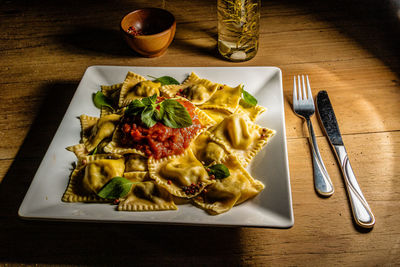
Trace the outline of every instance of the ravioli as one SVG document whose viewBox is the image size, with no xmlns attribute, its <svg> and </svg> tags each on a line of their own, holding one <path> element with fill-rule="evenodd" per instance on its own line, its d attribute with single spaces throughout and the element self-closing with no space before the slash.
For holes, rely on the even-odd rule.
<svg viewBox="0 0 400 267">
<path fill-rule="evenodd" d="M 138 154 L 127 154 L 129 155 L 125 155 L 126 159 L 125 166 L 125 172 L 144 171 L 148 171 L 147 160 L 145 157 Z"/>
<path fill-rule="evenodd" d="M 231 114 L 228 110 L 224 109 L 203 109 L 202 111 L 205 113 L 217 123 L 219 123 L 225 119 L 225 118 Z"/>
<path fill-rule="evenodd" d="M 73 152 L 76 156 L 79 159 L 88 155 L 89 153 L 86 149 L 85 145 L 83 144 L 79 144 L 71 146 L 65 148 L 69 151 Z"/>
<path fill-rule="evenodd" d="M 228 151 L 236 155 L 243 166 L 247 166 L 250 161 L 263 146 L 266 145 L 267 141 L 274 133 L 272 130 L 258 126 L 240 114 L 232 114 L 226 118 L 219 124 L 210 129 L 210 135 L 212 140 L 221 145 Z"/>
<path fill-rule="evenodd" d="M 102 186 L 115 176 L 123 176 L 125 166 L 124 163 L 124 158 L 118 155 L 103 155 L 93 155 L 83 158 L 73 172 L 72 172 L 68 186 L 62 198 L 63 201 L 68 202 L 109 202 L 110 200 L 103 199 L 97 196 L 98 191 L 102 188 Z"/>
<path fill-rule="evenodd" d="M 118 103 L 119 107 L 123 107 L 129 104 L 130 100 L 126 99 L 127 94 L 130 93 L 132 94 L 132 89 L 134 92 L 134 87 L 141 82 L 147 80 L 146 78 L 138 74 L 132 72 L 128 72 L 124 81 L 121 88 Z"/>
<path fill-rule="evenodd" d="M 202 79 L 192 72 L 188 78 L 183 82 L 183 87 L 180 92 L 180 94 L 195 104 L 198 105 L 202 104 L 209 100 L 214 94 L 216 92 L 220 85 L 212 82 L 206 79 Z"/>
<path fill-rule="evenodd" d="M 163 188 L 159 186 L 152 181 L 144 181 L 133 185 L 131 190 L 128 194 L 119 204 L 117 208 L 120 211 L 149 211 L 172 210 L 176 210 L 177 208 L 173 200 L 171 195 Z"/>
<path fill-rule="evenodd" d="M 106 97 L 113 98 L 113 99 L 118 100 L 119 98 L 120 91 L 123 85 L 123 83 L 117 83 L 119 84 L 107 85 L 101 85 L 101 91 Z"/>
<path fill-rule="evenodd" d="M 177 208 L 173 200 L 172 195 L 168 193 L 165 189 L 157 185 L 154 181 L 150 179 L 148 171 L 131 171 L 133 169 L 141 169 L 145 168 L 147 170 L 147 158 L 146 161 L 146 166 L 142 166 L 142 158 L 135 158 L 134 155 L 130 155 L 130 160 L 139 163 L 137 167 L 131 166 L 133 168 L 129 169 L 125 168 L 125 170 L 130 172 L 125 172 L 123 177 L 133 182 L 132 187 L 128 195 L 120 199 L 117 209 L 119 211 L 151 211 L 172 210 L 176 210 Z M 125 165 L 128 167 L 129 163 Z"/>
<path fill-rule="evenodd" d="M 136 182 L 141 182 L 147 180 L 149 180 L 149 175 L 148 171 L 127 171 L 126 167 L 125 170 L 125 174 L 124 172 L 123 177 L 131 181 Z"/>
<path fill-rule="evenodd" d="M 110 202 L 109 200 L 103 199 L 99 197 L 94 193 L 88 193 L 82 186 L 82 180 L 84 176 L 85 168 L 84 166 L 79 167 L 81 168 L 76 168 L 71 174 L 69 182 L 66 190 L 64 194 L 63 193 L 62 201 L 67 202 Z"/>
<path fill-rule="evenodd" d="M 115 177 L 119 177 L 123 175 L 125 167 L 123 158 L 115 159 L 102 158 L 104 159 L 100 158 L 95 160 L 88 162 L 85 167 L 85 172 L 84 176 L 82 180 L 82 184 L 83 188 L 87 190 L 87 192 L 96 193 L 110 180 Z"/>
<path fill-rule="evenodd" d="M 210 81 L 205 79 L 202 79 L 192 72 L 184 82 L 180 85 L 172 85 L 164 86 L 160 89 L 166 96 L 171 97 L 175 97 L 176 95 L 184 97 L 196 105 L 200 105 L 209 100 L 219 87 L 219 84 Z"/>
<path fill-rule="evenodd" d="M 142 81 L 137 84 L 128 91 L 126 95 L 125 94 L 124 102 L 128 103 L 136 99 L 140 99 L 144 97 L 148 97 L 154 95 L 155 93 L 158 97 L 160 95 L 159 88 L 161 85 L 161 83 L 148 80 L 144 81 Z"/>
<path fill-rule="evenodd" d="M 230 112 L 230 113 L 234 113 L 238 106 L 241 97 L 242 91 L 242 85 L 238 85 L 237 87 L 231 87 L 227 85 L 223 85 L 222 88 L 215 92 L 211 98 L 203 104 L 199 106 L 199 108 L 204 109 L 224 109 Z"/>
<path fill-rule="evenodd" d="M 254 122 L 260 114 L 261 114 L 266 111 L 266 108 L 263 107 L 259 105 L 253 106 L 250 105 L 246 103 L 241 99 L 239 103 L 239 104 L 238 108 L 236 112 L 241 114 L 245 114 L 250 120 Z"/>
<path fill-rule="evenodd" d="M 205 131 L 196 138 L 191 144 L 191 148 L 195 156 L 202 164 L 206 166 L 211 164 L 215 162 L 219 162 L 226 156 L 227 152 L 222 146 L 215 142 L 210 138 L 210 132 Z"/>
<path fill-rule="evenodd" d="M 223 179 L 219 179 L 213 184 L 209 186 L 197 197 L 192 200 L 199 207 L 203 209 L 212 215 L 215 215 L 229 211 L 234 205 L 237 205 L 255 196 L 264 189 L 264 185 L 259 181 L 254 179 L 242 166 L 235 156 L 229 155 L 221 162 L 227 166 L 230 172 L 230 176 Z"/>
<path fill-rule="evenodd" d="M 123 83 L 117 83 L 119 84 L 114 84 L 109 86 L 105 85 L 102 85 L 101 88 L 101 92 L 108 98 L 112 101 L 113 106 L 118 106 L 119 97 L 120 93 Z M 114 111 L 108 107 L 102 107 L 101 110 L 100 117 L 114 113 Z"/>
<path fill-rule="evenodd" d="M 160 87 L 160 95 L 164 97 L 172 98 L 176 96 L 178 92 L 184 88 L 185 86 L 181 84 L 179 85 L 171 84 L 173 85 L 164 85 Z"/>
<path fill-rule="evenodd" d="M 99 119 L 98 117 L 94 117 L 86 115 L 85 116 L 84 114 L 79 117 L 81 126 L 81 142 L 84 143 L 86 142 L 91 135 L 93 127 L 96 125 Z"/>
<path fill-rule="evenodd" d="M 159 185 L 163 187 L 173 195 L 180 197 L 185 197 L 190 198 L 200 193 L 205 186 L 214 182 L 209 176 L 203 165 L 194 155 L 191 149 L 189 147 L 184 154 L 170 156 L 157 160 L 149 157 L 149 170 L 150 178 L 154 180 Z"/>
<path fill-rule="evenodd" d="M 111 114 L 103 117 L 97 120 L 95 125 L 91 128 L 90 133 L 84 142 L 86 148 L 89 152 L 95 149 L 100 143 L 100 142 L 106 138 L 111 138 L 116 127 L 120 120 L 121 116 L 117 114 Z"/>
</svg>

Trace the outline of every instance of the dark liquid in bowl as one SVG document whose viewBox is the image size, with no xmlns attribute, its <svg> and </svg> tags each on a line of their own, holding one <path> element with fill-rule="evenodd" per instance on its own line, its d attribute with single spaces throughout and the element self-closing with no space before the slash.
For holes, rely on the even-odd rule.
<svg viewBox="0 0 400 267">
<path fill-rule="evenodd" d="M 175 20 L 173 16 L 169 13 L 164 10 L 153 8 L 143 9 L 132 13 L 130 17 L 126 19 L 126 21 L 122 23 L 130 27 L 128 28 L 133 28 L 135 30 L 133 33 L 127 32 L 135 36 L 140 35 L 151 35 L 163 32 L 171 27 Z"/>
</svg>

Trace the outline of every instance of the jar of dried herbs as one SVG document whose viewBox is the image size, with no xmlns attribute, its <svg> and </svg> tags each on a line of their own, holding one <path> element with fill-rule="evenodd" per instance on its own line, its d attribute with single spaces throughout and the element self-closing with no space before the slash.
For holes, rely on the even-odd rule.
<svg viewBox="0 0 400 267">
<path fill-rule="evenodd" d="M 231 61 L 245 61 L 254 57 L 257 53 L 259 42 L 259 32 L 260 10 L 261 3 L 260 0 L 218 0 L 218 50 L 223 57 Z"/>
</svg>

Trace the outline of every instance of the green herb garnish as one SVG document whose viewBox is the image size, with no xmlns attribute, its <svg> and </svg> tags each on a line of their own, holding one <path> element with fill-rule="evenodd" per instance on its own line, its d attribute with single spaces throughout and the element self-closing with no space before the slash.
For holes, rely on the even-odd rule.
<svg viewBox="0 0 400 267">
<path fill-rule="evenodd" d="M 156 116 L 154 115 L 156 110 L 154 106 L 153 105 L 149 105 L 145 107 L 141 114 L 141 119 L 144 124 L 149 128 L 153 126 L 157 123 Z"/>
<path fill-rule="evenodd" d="M 209 175 L 214 175 L 216 179 L 223 179 L 229 177 L 230 175 L 229 169 L 223 164 L 216 164 L 207 168 L 207 171 Z"/>
<path fill-rule="evenodd" d="M 137 184 L 139 182 L 133 182 L 125 178 L 116 176 L 118 177 L 113 178 L 103 186 L 97 194 L 100 197 L 106 199 L 117 199 L 123 197 L 124 197 L 129 193 L 131 189 L 133 184 Z"/>
<path fill-rule="evenodd" d="M 154 81 L 162 83 L 160 84 L 163 85 L 169 85 L 174 84 L 178 85 L 180 84 L 175 78 L 168 76 L 156 77 L 148 75 L 150 77 L 154 79 Z"/>
<path fill-rule="evenodd" d="M 144 109 L 146 106 L 142 101 L 135 99 L 129 104 L 127 109 L 125 110 L 125 114 L 126 116 L 135 115 L 135 116 L 141 114 Z"/>
<path fill-rule="evenodd" d="M 156 104 L 157 98 L 157 94 L 155 94 L 149 97 L 146 97 L 142 99 L 142 103 L 146 106 Z"/>
<path fill-rule="evenodd" d="M 158 122 L 160 122 L 167 126 L 171 128 L 184 128 L 192 125 L 192 120 L 188 112 L 184 106 L 177 101 L 173 99 L 166 99 L 159 103 L 156 103 L 157 95 L 155 95 L 138 100 L 137 99 L 131 102 L 125 112 L 125 116 L 140 116 L 142 122 L 149 128 L 153 126 Z"/>
<path fill-rule="evenodd" d="M 96 107 L 100 109 L 105 106 L 106 107 L 110 108 L 110 109 L 114 110 L 112 100 L 104 95 L 101 91 L 96 92 L 98 93 L 93 93 L 93 102 Z"/>
<path fill-rule="evenodd" d="M 189 114 L 184 106 L 177 101 L 172 99 L 167 99 L 160 103 L 163 111 L 163 115 L 161 119 L 162 123 L 167 126 L 171 128 L 184 128 L 189 126 L 192 125 L 192 120 Z"/>
<path fill-rule="evenodd" d="M 257 99 L 248 92 L 242 87 L 242 98 L 244 101 L 246 103 L 251 106 L 256 106 L 258 102 Z"/>
<path fill-rule="evenodd" d="M 98 153 L 98 146 L 96 146 L 94 150 L 87 155 L 94 155 Z"/>
</svg>

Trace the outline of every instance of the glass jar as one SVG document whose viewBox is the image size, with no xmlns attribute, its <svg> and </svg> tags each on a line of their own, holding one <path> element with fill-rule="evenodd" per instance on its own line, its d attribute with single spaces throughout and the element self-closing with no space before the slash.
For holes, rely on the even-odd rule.
<svg viewBox="0 0 400 267">
<path fill-rule="evenodd" d="M 220 54 L 225 58 L 231 61 L 245 61 L 254 57 L 258 51 L 259 39 L 259 32 L 260 12 L 261 0 L 218 0 L 218 49 Z"/>
</svg>

